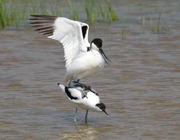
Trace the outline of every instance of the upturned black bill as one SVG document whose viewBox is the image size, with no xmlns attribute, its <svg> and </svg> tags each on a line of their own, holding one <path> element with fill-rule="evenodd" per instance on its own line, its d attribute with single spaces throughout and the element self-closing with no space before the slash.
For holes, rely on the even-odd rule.
<svg viewBox="0 0 180 140">
<path fill-rule="evenodd" d="M 102 49 L 101 47 L 99 50 L 106 63 L 109 65 L 108 61 L 112 62 L 110 61 L 112 60 L 108 59 L 108 58 L 105 54 L 103 50 Z"/>
<path fill-rule="evenodd" d="M 106 115 L 110 115 L 105 111 L 107 110 L 102 110 Z"/>
</svg>

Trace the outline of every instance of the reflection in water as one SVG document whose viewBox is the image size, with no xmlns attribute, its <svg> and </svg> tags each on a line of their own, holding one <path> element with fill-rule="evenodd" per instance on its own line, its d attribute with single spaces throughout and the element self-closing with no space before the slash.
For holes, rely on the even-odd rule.
<svg viewBox="0 0 180 140">
<path fill-rule="evenodd" d="M 60 138 L 62 138 L 70 140 L 82 140 L 86 139 L 87 140 L 91 140 L 100 139 L 100 134 L 102 133 L 98 132 L 102 130 L 102 128 L 100 127 L 94 127 L 88 124 L 82 124 L 75 126 L 75 129 L 76 131 L 73 130 L 73 133 L 72 130 L 64 130 L 60 136 L 59 134 Z"/>
</svg>

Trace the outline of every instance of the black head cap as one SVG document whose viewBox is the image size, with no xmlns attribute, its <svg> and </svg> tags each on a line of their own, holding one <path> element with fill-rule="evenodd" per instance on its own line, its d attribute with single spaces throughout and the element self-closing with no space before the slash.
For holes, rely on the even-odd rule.
<svg viewBox="0 0 180 140">
<path fill-rule="evenodd" d="M 105 111 L 106 107 L 105 104 L 101 103 L 99 103 L 95 105 L 100 108 L 105 114 L 109 115 L 106 111 L 106 109 Z"/>
<path fill-rule="evenodd" d="M 102 40 L 100 38 L 96 38 L 90 43 L 94 43 L 97 47 L 99 50 L 99 51 L 107 64 L 109 64 L 107 61 L 107 60 L 110 61 L 108 58 L 105 54 L 102 48 Z"/>
<path fill-rule="evenodd" d="M 102 40 L 100 38 L 97 38 L 93 39 L 91 43 L 94 43 L 98 48 L 102 48 Z"/>
</svg>

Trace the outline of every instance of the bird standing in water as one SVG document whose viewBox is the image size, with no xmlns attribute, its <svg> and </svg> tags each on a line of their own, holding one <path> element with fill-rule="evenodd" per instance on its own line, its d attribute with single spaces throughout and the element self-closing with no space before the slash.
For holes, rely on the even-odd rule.
<svg viewBox="0 0 180 140">
<path fill-rule="evenodd" d="M 74 118 L 74 122 L 76 123 L 76 118 L 78 107 L 82 108 L 86 110 L 85 121 L 85 123 L 87 123 L 87 119 L 88 113 L 89 110 L 98 112 L 102 112 L 102 110 L 105 114 L 110 115 L 105 111 L 106 107 L 104 103 L 100 103 L 100 99 L 98 94 L 94 89 L 89 86 L 87 86 L 84 84 L 77 83 L 70 87 L 65 86 L 59 83 L 58 84 L 60 88 L 67 96 L 69 100 L 77 105 Z"/>
</svg>

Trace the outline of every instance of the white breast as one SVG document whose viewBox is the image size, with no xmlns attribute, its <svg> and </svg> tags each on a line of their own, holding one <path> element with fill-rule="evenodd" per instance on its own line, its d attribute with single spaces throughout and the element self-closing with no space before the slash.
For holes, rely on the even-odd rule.
<svg viewBox="0 0 180 140">
<path fill-rule="evenodd" d="M 75 79 L 83 79 L 87 77 L 92 74 L 102 70 L 104 67 L 104 60 L 99 52 L 95 50 L 96 51 L 92 51 L 88 52 L 82 56 L 76 59 L 67 67 L 67 71 L 65 79 L 65 82 L 69 80 L 72 76 Z"/>
<path fill-rule="evenodd" d="M 87 94 L 87 99 L 85 96 L 82 100 L 74 101 L 75 105 L 76 103 L 78 107 L 88 110 L 87 109 L 89 110 L 96 111 L 101 111 L 97 106 L 96 108 L 96 104 L 100 103 L 100 99 L 99 96 L 95 95 L 94 93 L 89 91 Z"/>
</svg>

